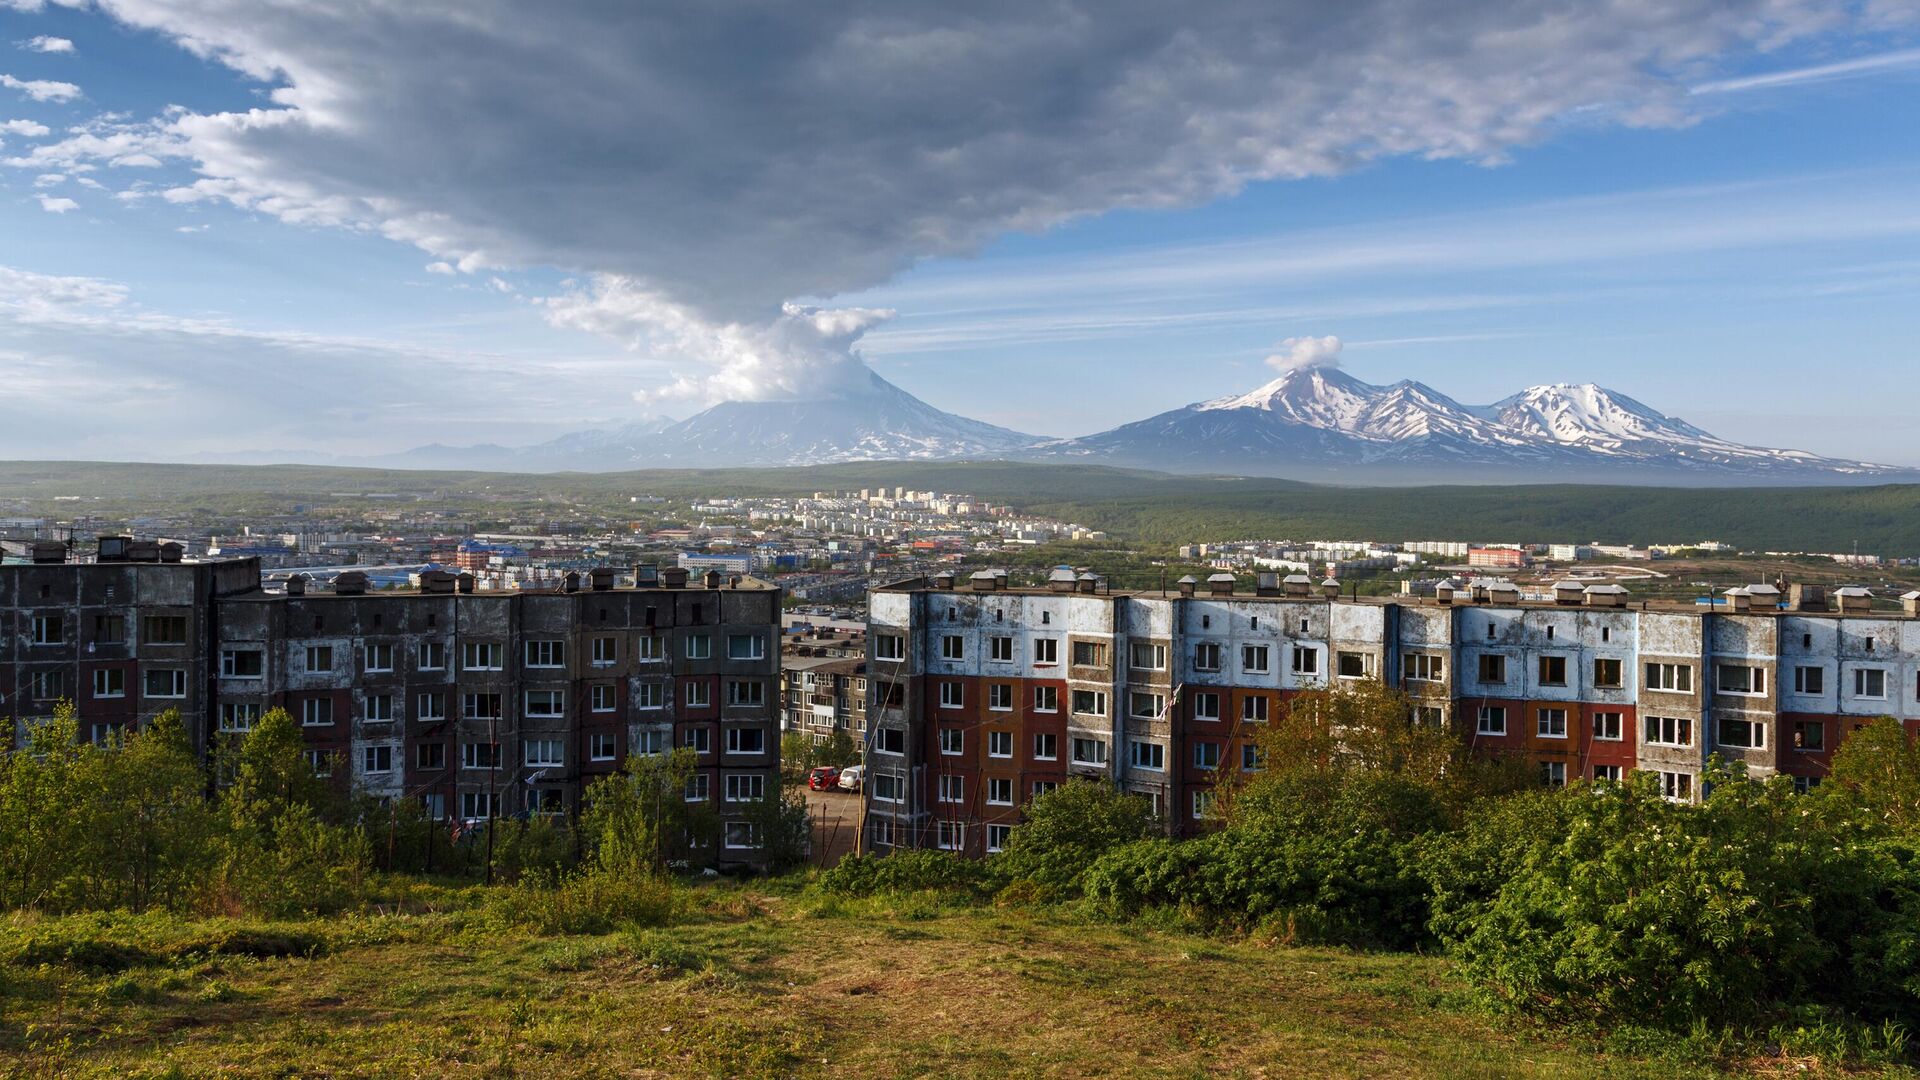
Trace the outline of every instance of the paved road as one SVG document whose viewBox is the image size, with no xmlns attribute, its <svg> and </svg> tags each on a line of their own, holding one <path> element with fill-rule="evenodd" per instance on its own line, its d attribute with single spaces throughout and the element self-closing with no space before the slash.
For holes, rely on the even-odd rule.
<svg viewBox="0 0 1920 1080">
<path fill-rule="evenodd" d="M 847 854 L 855 850 L 860 814 L 860 796 L 856 793 L 808 790 L 806 794 L 813 831 L 813 864 L 821 866 L 833 866 Z"/>
</svg>

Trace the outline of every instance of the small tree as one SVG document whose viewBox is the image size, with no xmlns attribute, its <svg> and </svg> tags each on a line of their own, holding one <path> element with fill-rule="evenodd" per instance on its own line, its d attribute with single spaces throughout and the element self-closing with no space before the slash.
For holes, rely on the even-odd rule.
<svg viewBox="0 0 1920 1080">
<path fill-rule="evenodd" d="M 1078 892 L 1084 872 L 1094 861 L 1109 850 L 1157 834 L 1160 826 L 1146 798 L 1121 792 L 1107 784 L 1075 779 L 1033 800 L 1026 806 L 1024 820 L 1010 831 L 1002 853 L 995 857 L 999 868 L 1009 878 L 1030 880 L 1040 885 L 1066 892 Z"/>
<path fill-rule="evenodd" d="M 693 751 L 682 746 L 665 755 L 630 755 L 619 772 L 595 782 L 588 790 L 580 827 L 592 848 L 594 864 L 603 871 L 631 878 L 663 874 L 671 864 L 690 860 L 698 847 L 710 847 L 717 833 L 714 816 L 706 804 L 689 804 L 684 793 L 699 763 Z"/>
<path fill-rule="evenodd" d="M 1830 797 L 1869 815 L 1906 836 L 1920 834 L 1920 749 L 1898 720 L 1883 715 L 1848 736 L 1832 759 L 1829 781 Z"/>
</svg>

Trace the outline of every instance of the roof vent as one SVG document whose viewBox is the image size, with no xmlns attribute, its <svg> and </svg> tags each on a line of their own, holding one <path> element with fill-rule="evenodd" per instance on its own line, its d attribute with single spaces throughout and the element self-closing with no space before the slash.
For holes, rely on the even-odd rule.
<svg viewBox="0 0 1920 1080">
<path fill-rule="evenodd" d="M 595 567 L 588 572 L 592 591 L 607 591 L 613 589 L 616 573 L 613 567 Z"/>
<path fill-rule="evenodd" d="M 1850 586 L 1837 589 L 1834 594 L 1838 602 L 1838 610 L 1843 613 L 1863 614 L 1871 611 L 1872 592 L 1864 587 Z"/>
<path fill-rule="evenodd" d="M 564 592 L 569 593 L 573 593 L 579 591 L 580 583 L 580 575 L 574 571 L 568 571 L 563 575 L 562 582 Z"/>
<path fill-rule="evenodd" d="M 456 579 L 456 591 L 461 594 L 471 594 L 475 591 L 476 579 L 471 572 L 461 572 Z"/>
<path fill-rule="evenodd" d="M 35 541 L 30 548 L 32 562 L 36 564 L 59 564 L 66 562 L 68 550 L 65 542 L 55 541 Z"/>
<path fill-rule="evenodd" d="M 96 562 L 111 562 L 124 561 L 126 557 L 126 549 L 131 540 L 124 536 L 102 536 L 97 538 L 97 549 Z"/>
<path fill-rule="evenodd" d="M 1099 578 L 1089 572 L 1080 574 L 1076 579 L 1077 590 L 1082 593 L 1092 594 L 1096 592 L 1100 582 Z"/>
<path fill-rule="evenodd" d="M 184 554 L 184 547 L 177 542 L 170 541 L 159 544 L 158 549 L 159 562 L 177 564 L 182 561 Z"/>
<path fill-rule="evenodd" d="M 971 587 L 976 591 L 994 591 L 1000 584 L 1000 578 L 991 570 L 982 570 L 972 574 L 969 579 Z"/>
<path fill-rule="evenodd" d="M 1628 594 L 1628 589 L 1616 584 L 1597 584 L 1586 587 L 1584 594 L 1586 604 L 1591 607 L 1624 607 Z"/>
<path fill-rule="evenodd" d="M 1788 598 L 1789 609 L 1796 611 L 1826 611 L 1828 604 L 1826 589 L 1823 585 L 1814 584 L 1794 583 L 1789 587 Z"/>
<path fill-rule="evenodd" d="M 1445 605 L 1452 604 L 1456 588 L 1455 583 L 1449 579 L 1436 583 L 1434 590 L 1434 596 L 1437 603 Z"/>
<path fill-rule="evenodd" d="M 1219 596 L 1230 596 L 1234 594 L 1237 581 L 1233 574 L 1223 572 L 1210 575 L 1206 580 L 1210 595 Z"/>
<path fill-rule="evenodd" d="M 689 574 L 687 568 L 675 566 L 661 567 L 659 572 L 662 586 L 673 589 L 685 588 Z"/>
<path fill-rule="evenodd" d="M 1263 570 L 1256 573 L 1256 595 L 1266 597 L 1281 595 L 1280 576 L 1277 571 Z"/>
<path fill-rule="evenodd" d="M 1752 607 L 1756 610 L 1774 611 L 1779 609 L 1780 590 L 1771 584 L 1762 583 L 1746 587 L 1751 599 Z"/>
<path fill-rule="evenodd" d="M 348 571 L 340 574 L 334 579 L 333 588 L 335 595 L 363 595 L 368 589 L 368 578 L 364 572 L 356 571 Z"/>
<path fill-rule="evenodd" d="M 1056 567 L 1050 572 L 1047 583 L 1050 590 L 1057 592 L 1071 592 L 1077 588 L 1078 575 L 1069 567 Z"/>
<path fill-rule="evenodd" d="M 1563 605 L 1575 605 L 1581 602 L 1584 592 L 1584 586 L 1577 580 L 1567 579 L 1554 583 L 1553 588 L 1554 602 Z"/>
<path fill-rule="evenodd" d="M 1511 582 L 1502 581 L 1489 584 L 1485 588 L 1485 595 L 1488 602 L 1500 604 L 1517 604 L 1520 599 L 1521 591 L 1517 585 Z"/>
<path fill-rule="evenodd" d="M 1920 589 L 1905 594 L 1901 597 L 1903 610 L 1905 614 L 1911 617 L 1920 617 Z"/>
<path fill-rule="evenodd" d="M 710 589 L 717 589 L 721 586 L 723 579 L 718 570 L 710 569 L 702 575 L 702 582 L 705 588 Z"/>
<path fill-rule="evenodd" d="M 1750 611 L 1752 604 L 1752 596 L 1745 588 L 1735 587 L 1725 591 L 1724 595 L 1727 605 L 1733 612 L 1742 613 Z"/>
<path fill-rule="evenodd" d="M 1192 575 L 1185 575 L 1176 581 L 1176 588 L 1180 596 L 1190 597 L 1195 595 L 1199 583 L 1197 578 Z"/>
<path fill-rule="evenodd" d="M 291 596 L 302 596 L 306 594 L 309 578 L 307 574 L 295 574 L 287 579 L 285 587 L 286 595 Z"/>
<path fill-rule="evenodd" d="M 1330 577 L 1322 581 L 1320 586 L 1323 596 L 1330 599 L 1339 597 L 1341 589 L 1341 584 L 1337 579 Z"/>
<path fill-rule="evenodd" d="M 649 588 L 658 587 L 661 579 L 658 567 L 652 564 L 639 564 L 634 567 L 635 586 L 639 588 Z"/>
<path fill-rule="evenodd" d="M 932 576 L 932 584 L 935 589 L 944 590 L 952 590 L 955 585 L 955 575 L 949 572 L 941 572 Z"/>
<path fill-rule="evenodd" d="M 457 581 L 456 574 L 443 570 L 428 570 L 419 574 L 420 592 L 424 594 L 447 595 L 455 592 Z"/>
<path fill-rule="evenodd" d="M 160 547 L 158 543 L 150 540 L 133 540 L 126 546 L 126 561 L 156 563 L 160 561 Z"/>
<path fill-rule="evenodd" d="M 1282 581 L 1282 591 L 1284 595 L 1296 597 L 1305 597 L 1311 595 L 1313 584 L 1311 578 L 1303 574 L 1289 574 Z"/>
</svg>

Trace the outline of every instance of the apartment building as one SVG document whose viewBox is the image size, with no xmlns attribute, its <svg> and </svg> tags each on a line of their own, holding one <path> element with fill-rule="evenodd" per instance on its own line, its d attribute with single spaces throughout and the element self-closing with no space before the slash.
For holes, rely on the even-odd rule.
<svg viewBox="0 0 1920 1080">
<path fill-rule="evenodd" d="M 1844 734 L 1876 715 L 1891 714 L 1920 730 L 1920 593 L 1910 594 L 1901 614 L 1870 612 L 1863 591 L 1829 600 L 1817 588 L 1796 588 L 1786 604 L 1772 585 L 1741 589 L 1715 606 L 1634 604 L 1619 586 L 1560 582 L 1549 599 L 1525 600 L 1509 582 L 1468 590 L 1443 581 L 1430 597 L 1342 598 L 1336 582 L 1267 573 L 1248 591 L 1230 573 L 1182 580 L 1173 591 L 1113 593 L 1090 575 L 1059 570 L 1044 588 L 1008 589 L 1002 572 L 911 580 L 871 593 L 865 843 L 876 850 L 913 845 L 981 855 L 1000 848 L 1026 801 L 1073 776 L 1091 777 L 1149 798 L 1177 835 L 1203 829 L 1220 776 L 1260 769 L 1258 734 L 1291 696 L 1351 680 L 1386 680 L 1411 696 L 1416 722 L 1450 726 L 1478 753 L 1518 755 L 1552 786 L 1649 769 L 1674 799 L 1695 799 L 1708 756 L 1745 762 L 1754 775 L 1781 773 L 1817 784 Z"/>
<path fill-rule="evenodd" d="M 798 732 L 808 736 L 815 745 L 824 745 L 838 732 L 844 732 L 857 745 L 864 743 L 867 724 L 867 663 L 864 658 L 845 656 L 805 656 L 789 654 L 783 656 L 781 666 L 782 730 Z"/>
<path fill-rule="evenodd" d="M 617 770 L 627 756 L 690 747 L 700 764 L 683 797 L 712 803 L 722 822 L 722 863 L 751 861 L 758 842 L 750 810 L 777 789 L 780 590 L 760 580 L 709 573 L 695 586 L 679 567 L 637 567 L 635 588 L 617 588 L 611 567 L 566 577 L 560 589 L 475 593 L 470 576 L 430 570 L 416 590 L 369 590 L 364 574 L 343 572 L 324 593 L 297 576 L 284 595 L 262 591 L 255 559 L 195 564 L 112 560 L 103 540 L 100 563 L 52 563 L 0 566 L 0 623 L 8 630 L 0 662 L 0 704 L 17 726 L 72 699 L 90 736 L 178 708 L 202 748 L 216 732 L 243 733 L 269 708 L 284 707 L 301 727 L 314 768 L 375 797 L 418 799 L 437 819 L 575 813 L 588 784 Z"/>
</svg>

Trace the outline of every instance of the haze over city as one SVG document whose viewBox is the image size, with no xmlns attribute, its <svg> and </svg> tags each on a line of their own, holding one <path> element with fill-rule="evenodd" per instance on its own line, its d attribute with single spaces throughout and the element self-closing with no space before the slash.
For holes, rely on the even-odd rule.
<svg viewBox="0 0 1920 1080">
<path fill-rule="evenodd" d="M 873 371 L 941 409 L 1038 436 L 1079 436 L 1267 382 L 1298 339 L 1339 338 L 1333 363 L 1372 384 L 1415 378 L 1475 406 L 1541 383 L 1600 383 L 1728 440 L 1895 465 L 1920 465 L 1908 416 L 1920 262 L 1920 53 L 1912 4 L 1803 2 L 1558 6 L 1487 2 L 1435 21 L 1398 5 L 1213 5 L 1169 33 L 1149 7 L 1109 9 L 1089 25 L 1070 6 L 1020 4 L 959 16 L 831 4 L 785 10 L 544 3 L 535 17 L 504 4 L 253 5 L 3 0 L 0 20 L 0 456 L 163 460 L 234 450 L 382 454 L 433 442 L 527 444 L 587 428 L 690 415 L 718 401 L 828 397 Z"/>
</svg>

